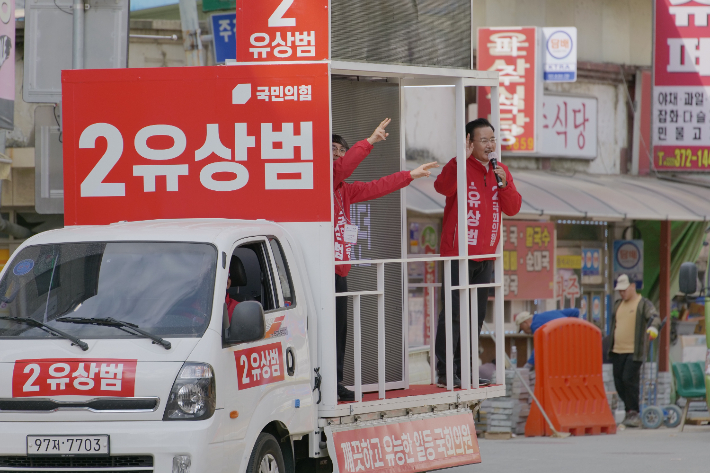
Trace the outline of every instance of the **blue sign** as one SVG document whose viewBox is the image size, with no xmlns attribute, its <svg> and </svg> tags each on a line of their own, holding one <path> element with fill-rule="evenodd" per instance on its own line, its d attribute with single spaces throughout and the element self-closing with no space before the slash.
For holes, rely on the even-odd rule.
<svg viewBox="0 0 710 473">
<path fill-rule="evenodd" d="M 22 276 L 28 273 L 33 269 L 34 265 L 34 261 L 30 259 L 26 259 L 19 262 L 13 269 L 13 273 L 17 276 Z"/>
<path fill-rule="evenodd" d="M 600 271 L 601 249 L 582 249 L 582 276 L 598 276 L 601 274 Z"/>
<path fill-rule="evenodd" d="M 210 15 L 211 20 L 215 58 L 215 63 L 220 64 L 225 63 L 227 59 L 236 60 L 236 12 L 230 13 L 222 13 Z"/>
<path fill-rule="evenodd" d="M 591 320 L 598 323 L 601 318 L 601 296 L 599 295 L 592 296 L 591 311 Z"/>
<path fill-rule="evenodd" d="M 583 295 L 581 299 L 580 312 L 579 318 L 583 320 L 587 320 L 588 318 L 588 297 L 587 295 Z"/>
<path fill-rule="evenodd" d="M 620 274 L 625 274 L 635 281 L 638 290 L 643 289 L 643 253 L 644 249 L 643 240 L 615 240 L 613 248 L 613 265 L 614 279 L 616 280 Z"/>
</svg>

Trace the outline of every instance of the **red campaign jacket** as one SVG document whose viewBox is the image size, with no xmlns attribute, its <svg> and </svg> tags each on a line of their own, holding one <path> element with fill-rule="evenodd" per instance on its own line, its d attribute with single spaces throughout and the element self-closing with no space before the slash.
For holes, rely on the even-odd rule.
<svg viewBox="0 0 710 473">
<path fill-rule="evenodd" d="M 467 180 L 468 194 L 467 213 L 469 248 L 469 255 L 495 254 L 501 231 L 500 210 L 509 216 L 514 216 L 520 211 L 522 199 L 514 184 L 512 176 L 507 167 L 501 163 L 497 164 L 506 171 L 507 186 L 499 190 L 492 166 L 485 166 L 472 156 L 467 159 Z M 445 165 L 434 184 L 435 190 L 446 197 L 440 251 L 441 256 L 458 256 L 457 209 L 457 163 L 455 157 Z"/>
<path fill-rule="evenodd" d="M 412 180 L 410 171 L 401 171 L 370 182 L 358 182 L 348 183 L 344 182 L 354 171 L 357 167 L 369 154 L 373 147 L 366 139 L 356 143 L 345 155 L 334 162 L 333 167 L 334 209 L 335 222 L 334 229 L 335 261 L 349 261 L 352 244 L 345 242 L 343 238 L 344 226 L 350 223 L 350 204 L 375 199 L 386 195 L 407 186 Z M 345 277 L 349 273 L 350 265 L 336 265 L 335 270 L 336 274 Z"/>
</svg>

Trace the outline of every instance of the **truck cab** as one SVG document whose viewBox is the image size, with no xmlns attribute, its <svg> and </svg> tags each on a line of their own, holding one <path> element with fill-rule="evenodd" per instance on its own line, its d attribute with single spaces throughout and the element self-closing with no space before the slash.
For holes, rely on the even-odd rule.
<svg viewBox="0 0 710 473">
<path fill-rule="evenodd" d="M 41 234 L 24 242 L 5 269 L 0 280 L 3 296 L 0 317 L 0 375 L 6 380 L 0 387 L 2 461 L 7 465 L 26 467 L 78 468 L 87 461 L 100 468 L 136 466 L 145 471 L 174 471 L 173 464 L 190 461 L 192 471 L 227 471 L 235 465 L 246 466 L 257 438 L 263 431 L 270 432 L 281 442 L 286 434 L 286 451 L 291 451 L 290 438 L 309 433 L 315 422 L 308 337 L 308 283 L 289 234 L 277 223 L 198 219 L 123 223 L 96 227 L 79 226 Z M 238 303 L 229 315 L 224 300 L 229 297 Z"/>
</svg>

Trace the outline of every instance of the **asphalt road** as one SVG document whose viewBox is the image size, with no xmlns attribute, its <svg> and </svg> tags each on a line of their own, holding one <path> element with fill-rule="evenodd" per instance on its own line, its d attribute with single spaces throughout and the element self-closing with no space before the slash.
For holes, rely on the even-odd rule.
<svg viewBox="0 0 710 473">
<path fill-rule="evenodd" d="M 666 472 L 671 473 L 710 473 L 710 426 L 701 426 L 686 426 L 683 433 L 662 427 L 657 430 L 627 429 L 612 435 L 569 437 L 565 439 L 515 437 L 510 440 L 479 440 L 482 464 L 441 470 L 447 473 L 549 473 L 553 472 L 596 473 Z"/>
</svg>

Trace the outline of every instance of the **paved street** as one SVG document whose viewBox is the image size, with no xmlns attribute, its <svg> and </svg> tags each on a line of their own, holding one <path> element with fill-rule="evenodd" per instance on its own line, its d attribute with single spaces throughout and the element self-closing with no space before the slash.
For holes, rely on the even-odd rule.
<svg viewBox="0 0 710 473">
<path fill-rule="evenodd" d="M 710 426 L 687 426 L 682 434 L 675 429 L 662 428 L 654 430 L 627 429 L 611 436 L 570 437 L 566 439 L 536 438 L 519 437 L 506 441 L 479 440 L 483 463 L 472 467 L 451 468 L 447 473 L 503 473 L 572 472 L 576 473 L 599 472 L 609 473 L 624 472 L 654 472 L 705 473 L 710 471 Z"/>
</svg>

